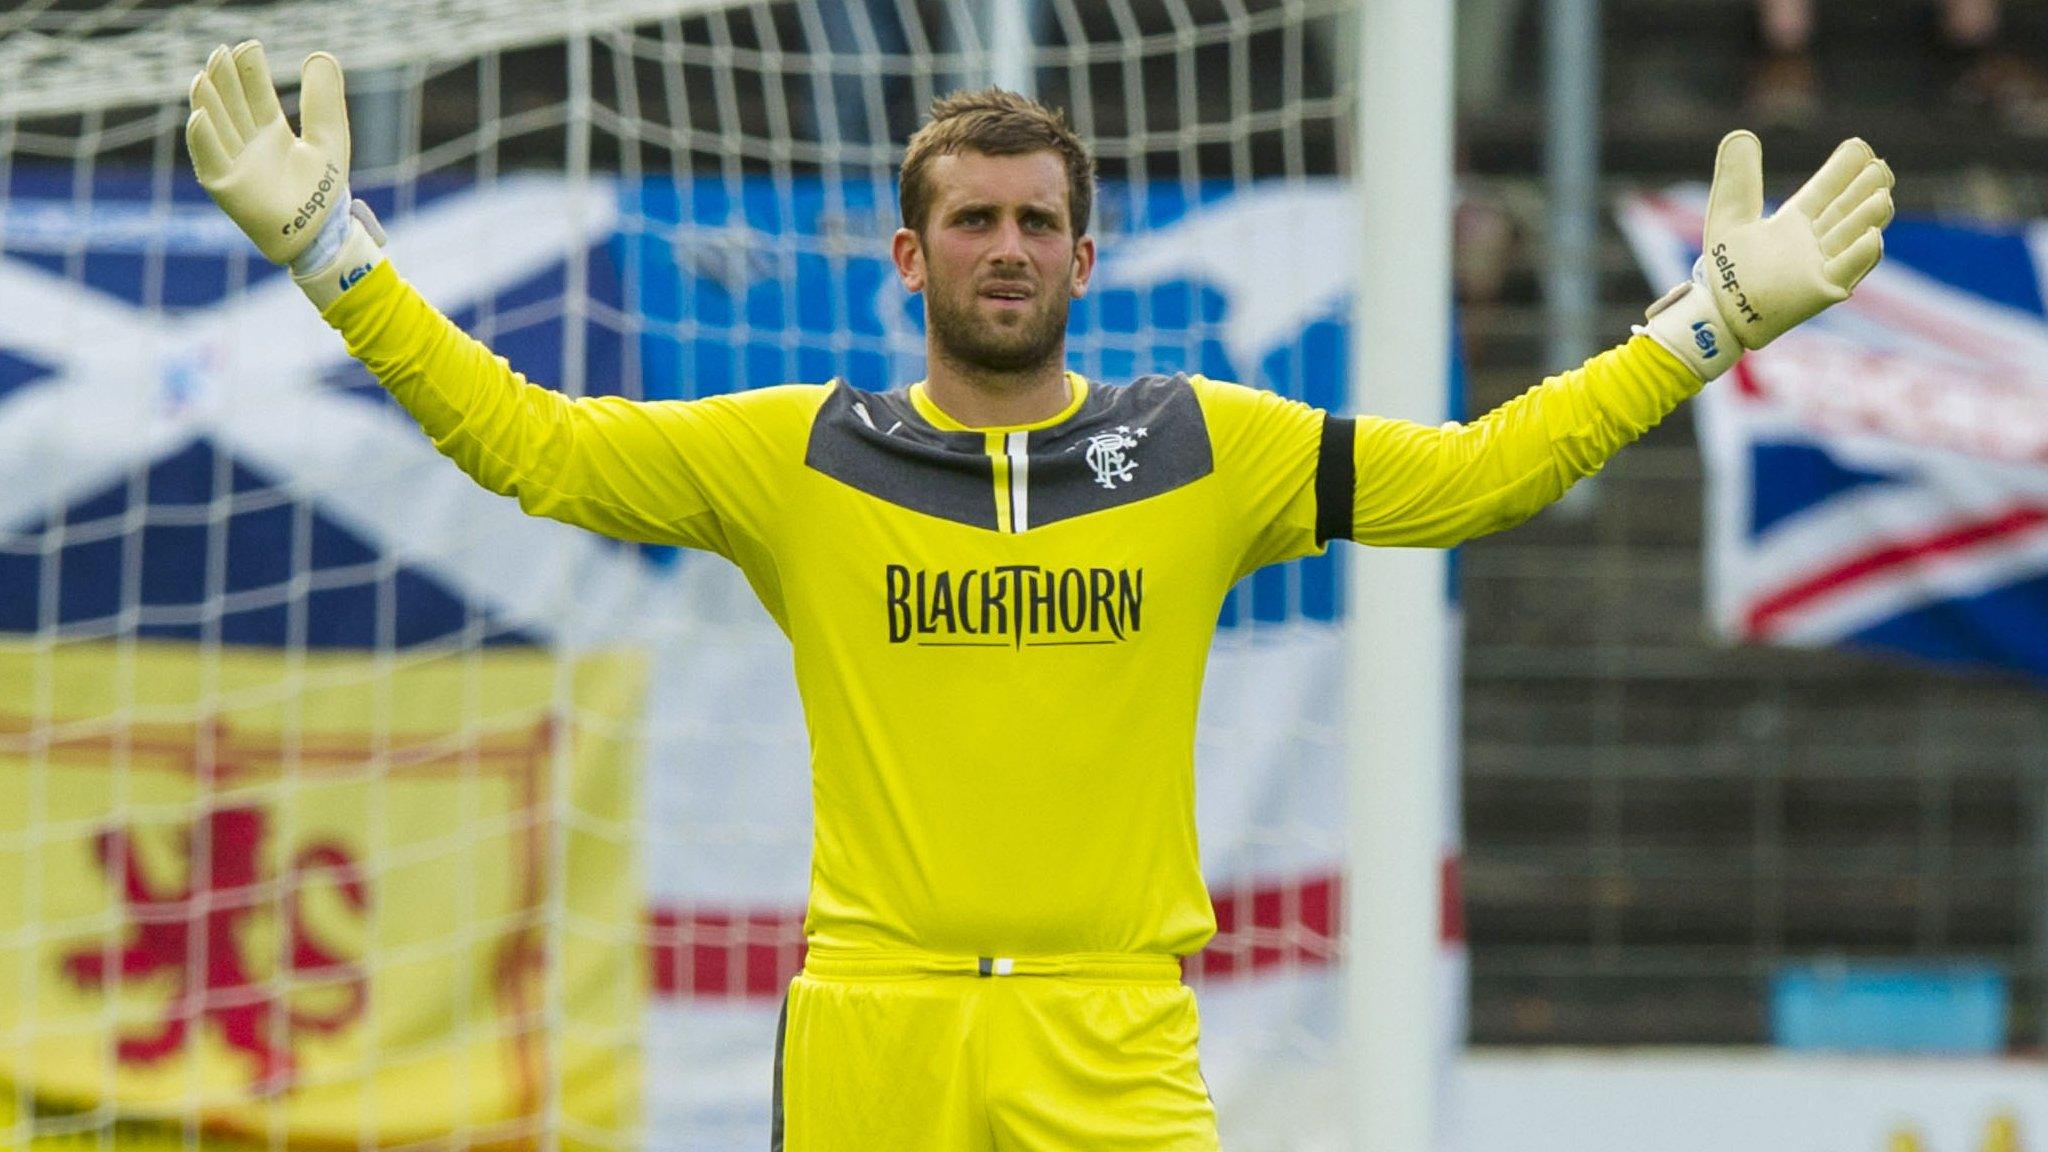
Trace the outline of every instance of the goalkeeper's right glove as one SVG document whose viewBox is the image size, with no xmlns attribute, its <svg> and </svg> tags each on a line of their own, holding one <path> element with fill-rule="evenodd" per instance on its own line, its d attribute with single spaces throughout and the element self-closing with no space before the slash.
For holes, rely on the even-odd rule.
<svg viewBox="0 0 2048 1152">
<path fill-rule="evenodd" d="M 1727 370 L 1744 350 L 1754 350 L 1848 296 L 1883 256 L 1882 230 L 1893 217 L 1891 170 L 1860 138 L 1843 142 L 1814 176 L 1769 217 L 1764 217 L 1761 144 L 1752 133 L 1736 130 L 1721 141 L 1705 222 L 1703 252 L 1688 281 L 1652 305 L 1640 329 L 1689 365 L 1702 380 L 1713 380 Z"/>
<path fill-rule="evenodd" d="M 341 68 L 331 55 L 315 52 L 301 68 L 303 137 L 294 134 L 286 120 L 260 44 L 252 39 L 230 49 L 217 47 L 191 86 L 187 142 L 201 186 L 272 262 L 288 265 L 296 282 L 322 310 L 382 260 L 383 234 L 366 205 L 352 199 L 347 184 L 350 144 Z"/>
</svg>

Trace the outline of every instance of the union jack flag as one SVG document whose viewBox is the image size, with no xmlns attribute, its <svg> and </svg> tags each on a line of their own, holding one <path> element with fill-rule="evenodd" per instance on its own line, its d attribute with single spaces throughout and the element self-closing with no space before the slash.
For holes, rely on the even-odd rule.
<svg viewBox="0 0 2048 1152">
<path fill-rule="evenodd" d="M 2048 270 L 2048 222 L 1996 228 L 1901 218 L 1887 232 L 1887 258 L 1850 300 L 1745 359 L 1696 401 L 1700 440 L 1708 475 L 1707 572 L 1710 612 L 1718 632 L 1731 639 L 1803 646 L 1843 645 L 2048 677 L 2048 307 L 2044 307 L 2043 273 Z M 1699 253 L 1705 189 L 1627 197 L 1619 208 L 1622 227 L 1653 285 L 1680 282 Z"/>
</svg>

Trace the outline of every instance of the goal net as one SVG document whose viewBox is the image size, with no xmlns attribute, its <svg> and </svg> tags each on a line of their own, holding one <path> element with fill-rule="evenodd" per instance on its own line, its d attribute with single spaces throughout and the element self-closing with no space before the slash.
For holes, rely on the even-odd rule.
<svg viewBox="0 0 2048 1152">
<path fill-rule="evenodd" d="M 204 199 L 182 150 L 186 85 L 213 45 L 260 37 L 282 83 L 307 51 L 326 48 L 348 69 L 357 192 L 384 218 L 395 264 L 427 297 L 533 379 L 572 394 L 685 399 L 797 380 L 885 387 L 922 376 L 922 313 L 887 265 L 900 147 L 937 94 L 999 81 L 1065 108 L 1102 163 L 1097 288 L 1073 310 L 1071 366 L 1097 380 L 1187 369 L 1342 408 L 1356 229 L 1347 186 L 1353 17 L 1348 0 L 579 0 L 379 0 L 348 4 L 77 0 L 0 13 L 0 826 L 0 1139 L 9 1145 L 759 1148 L 767 1138 L 777 1006 L 798 964 L 810 842 L 807 752 L 785 642 L 725 560 L 612 542 L 521 514 L 443 461 L 278 272 Z M 1186 968 L 1204 1011 L 1203 1064 L 1231 1148 L 1307 1149 L 1339 1144 L 1340 578 L 1326 557 L 1257 573 L 1229 599 L 1211 662 L 1198 749 L 1201 841 L 1221 932 Z"/>
</svg>

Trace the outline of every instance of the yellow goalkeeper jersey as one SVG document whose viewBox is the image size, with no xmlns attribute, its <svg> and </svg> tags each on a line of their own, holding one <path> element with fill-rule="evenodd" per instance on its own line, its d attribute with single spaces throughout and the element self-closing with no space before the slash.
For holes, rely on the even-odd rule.
<svg viewBox="0 0 2048 1152">
<path fill-rule="evenodd" d="M 1700 387 L 1678 360 L 1643 336 L 1549 381 L 1473 423 L 1435 427 L 1368 417 L 1346 420 L 1269 393 L 1195 376 L 1149 377 L 1116 387 L 1071 377 L 1072 403 L 1039 424 L 975 430 L 948 418 L 916 384 L 879 394 L 835 384 L 780 387 L 691 401 L 574 400 L 526 381 L 437 312 L 384 263 L 327 309 L 325 317 L 446 454 L 489 490 L 517 498 L 525 510 L 619 538 L 711 550 L 735 562 L 791 642 L 811 746 L 815 829 L 806 932 L 812 947 L 1012 957 L 1099 953 L 1193 954 L 1216 929 L 1196 846 L 1193 746 L 1205 660 L 1227 590 L 1258 567 L 1321 551 L 1337 537 L 1378 545 L 1445 546 L 1525 520 Z"/>
</svg>

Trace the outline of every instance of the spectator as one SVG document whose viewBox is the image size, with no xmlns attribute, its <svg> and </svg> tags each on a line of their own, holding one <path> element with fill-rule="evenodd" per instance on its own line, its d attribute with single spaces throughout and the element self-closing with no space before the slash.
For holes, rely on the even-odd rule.
<svg viewBox="0 0 2048 1152">
<path fill-rule="evenodd" d="M 1966 106 L 1987 109 L 2021 132 L 2048 133 L 2048 77 L 2000 44 L 2000 0 L 1939 0 L 1938 36 L 1941 49 L 1955 63 L 1952 97 Z M 1794 123 L 1813 119 L 1819 108 L 1818 84 L 1811 53 L 1815 24 L 1815 0 L 1757 0 L 1764 53 L 1752 85 L 1749 102 L 1752 115 L 1767 122 Z"/>
</svg>

